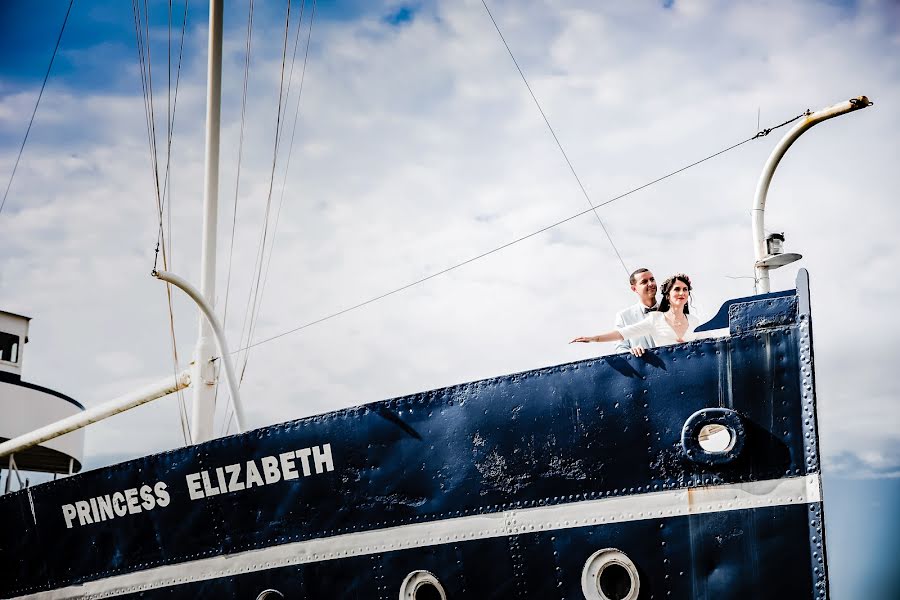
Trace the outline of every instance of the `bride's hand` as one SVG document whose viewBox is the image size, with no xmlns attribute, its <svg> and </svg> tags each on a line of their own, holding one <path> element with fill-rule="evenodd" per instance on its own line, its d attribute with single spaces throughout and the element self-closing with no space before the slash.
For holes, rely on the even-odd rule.
<svg viewBox="0 0 900 600">
<path fill-rule="evenodd" d="M 638 345 L 633 347 L 630 350 L 631 354 L 635 356 L 636 357 L 640 357 L 644 354 L 645 350 L 642 346 Z"/>
<path fill-rule="evenodd" d="M 569 344 L 578 342 L 579 343 L 588 343 L 592 341 L 591 338 L 587 337 L 577 337 L 568 343 L 571 343 Z"/>
</svg>

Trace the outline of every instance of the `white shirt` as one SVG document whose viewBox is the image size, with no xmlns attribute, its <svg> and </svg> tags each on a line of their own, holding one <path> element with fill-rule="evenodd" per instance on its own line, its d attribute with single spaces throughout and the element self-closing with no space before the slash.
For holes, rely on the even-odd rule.
<svg viewBox="0 0 900 600">
<path fill-rule="evenodd" d="M 633 325 L 642 321 L 648 313 L 648 308 L 639 302 L 617 313 L 615 318 L 614 327 L 617 330 L 629 325 Z M 615 352 L 628 352 L 634 346 L 640 345 L 645 348 L 653 347 L 657 345 L 651 336 L 647 335 L 643 335 L 635 338 L 621 340 L 616 343 L 615 348 Z"/>
<path fill-rule="evenodd" d="M 616 328 L 626 339 L 633 339 L 643 336 L 651 336 L 656 346 L 662 346 L 680 343 L 674 330 L 666 320 L 665 313 L 655 312 L 650 312 L 639 323 Z M 697 336 L 694 331 L 700 324 L 699 319 L 692 314 L 687 314 L 688 326 L 683 338 L 685 342 L 695 340 Z"/>
</svg>

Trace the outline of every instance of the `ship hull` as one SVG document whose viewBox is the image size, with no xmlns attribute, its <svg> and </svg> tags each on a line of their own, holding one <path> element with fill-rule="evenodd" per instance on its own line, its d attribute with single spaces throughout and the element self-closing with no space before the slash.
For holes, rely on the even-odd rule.
<svg viewBox="0 0 900 600">
<path fill-rule="evenodd" d="M 808 287 L 802 271 L 797 291 L 729 302 L 725 322 L 730 335 L 651 350 L 643 358 L 615 355 L 440 389 L 277 425 L 79 475 L 0 498 L 0 510 L 14 519 L 0 534 L 0 553 L 4 597 L 65 597 L 139 594 L 143 597 L 257 597 L 267 589 L 295 598 L 397 598 L 411 573 L 430 573 L 448 598 L 585 598 L 585 566 L 597 552 L 614 549 L 629 560 L 637 576 L 627 583 L 639 598 L 825 598 L 827 594 Z M 698 432 L 709 424 L 728 428 L 732 440 L 724 451 L 705 451 L 698 443 Z"/>
</svg>

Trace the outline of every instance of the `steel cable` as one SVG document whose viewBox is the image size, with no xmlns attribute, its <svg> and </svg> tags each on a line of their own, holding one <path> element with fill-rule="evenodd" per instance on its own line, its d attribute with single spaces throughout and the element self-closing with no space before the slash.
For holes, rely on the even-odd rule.
<svg viewBox="0 0 900 600">
<path fill-rule="evenodd" d="M 797 116 L 771 128 L 762 131 L 749 138 L 732 145 L 621 194 L 611 198 L 591 208 L 584 210 L 482 253 L 427 276 L 374 297 L 299 326 L 248 345 L 232 352 L 232 354 L 246 350 L 280 338 L 342 315 L 398 293 L 474 262 L 592 212 L 597 208 L 601 208 L 649 187 L 757 139 L 804 116 L 805 112 Z"/>
<path fill-rule="evenodd" d="M 14 165 L 0 205 L 0 214 L 6 205 L 7 198 L 31 129 L 45 88 L 56 56 L 60 45 L 61 41 L 74 1 L 70 0 L 53 52 L 38 95 L 35 105 Z"/>
<path fill-rule="evenodd" d="M 535 95 L 515 57 L 485 1 L 482 0 L 483 5 L 520 75 L 530 95 L 549 130 L 585 199 L 593 212 L 626 274 L 631 274 L 625 263 L 608 230 L 596 211 L 597 206 L 594 205 L 564 149 L 555 131 Z"/>
</svg>

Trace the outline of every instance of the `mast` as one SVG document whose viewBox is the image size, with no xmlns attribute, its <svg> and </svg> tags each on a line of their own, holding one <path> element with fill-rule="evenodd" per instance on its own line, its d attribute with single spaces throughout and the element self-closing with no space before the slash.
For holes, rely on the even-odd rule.
<svg viewBox="0 0 900 600">
<path fill-rule="evenodd" d="M 210 0 L 209 19 L 207 107 L 205 154 L 204 207 L 201 259 L 201 279 L 200 292 L 208 304 L 214 308 L 215 291 L 218 190 L 221 95 L 223 0 Z M 198 443 L 211 439 L 213 435 L 213 419 L 215 411 L 215 392 L 216 372 L 214 363 L 215 349 L 212 328 L 201 312 L 199 316 L 199 333 L 191 369 L 193 386 L 192 441 Z"/>
</svg>

